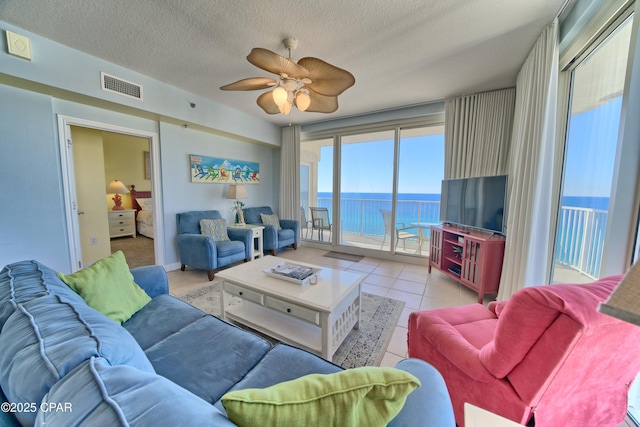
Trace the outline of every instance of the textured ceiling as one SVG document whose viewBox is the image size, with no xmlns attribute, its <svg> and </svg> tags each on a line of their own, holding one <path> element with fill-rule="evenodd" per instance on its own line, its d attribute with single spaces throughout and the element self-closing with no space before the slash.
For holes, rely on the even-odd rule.
<svg viewBox="0 0 640 427">
<path fill-rule="evenodd" d="M 513 86 L 519 69 L 541 32 L 561 9 L 563 0 L 182 0 L 0 0 L 0 19 L 47 38 L 277 124 L 307 123 L 424 103 L 454 96 Z M 356 77 L 356 84 L 339 97 L 339 110 L 331 114 L 292 112 L 289 116 L 267 115 L 254 103 L 261 91 L 227 92 L 219 90 L 220 86 L 247 77 L 273 77 L 269 73 L 255 67 L 244 59 L 253 47 L 263 47 L 287 57 L 281 42 L 285 37 L 294 37 L 299 41 L 294 57 L 314 56 L 349 71 Z"/>
</svg>

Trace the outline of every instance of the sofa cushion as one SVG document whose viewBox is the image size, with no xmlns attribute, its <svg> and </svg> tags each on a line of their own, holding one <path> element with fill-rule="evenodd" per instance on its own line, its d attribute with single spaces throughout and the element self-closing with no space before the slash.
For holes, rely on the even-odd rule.
<svg viewBox="0 0 640 427">
<path fill-rule="evenodd" d="M 234 391 L 226 394 L 221 399 L 230 420 L 240 426 L 271 426 L 292 425 L 309 426 L 313 425 L 352 426 L 384 426 L 399 413 L 409 393 L 421 385 L 419 380 L 407 372 L 393 368 L 371 367 L 362 367 L 326 375 L 314 374 L 288 381 L 263 389 L 249 389 Z"/>
<path fill-rule="evenodd" d="M 261 221 L 263 224 L 272 225 L 277 229 L 275 230 L 279 230 L 281 229 L 279 217 L 275 214 L 268 214 L 260 213 Z"/>
<path fill-rule="evenodd" d="M 112 364 L 126 364 L 150 372 L 155 371 L 142 350 L 128 332 L 122 327 L 85 304 L 75 304 L 62 295 L 47 295 L 23 304 L 18 304 L 15 312 L 11 315 L 0 333 L 0 384 L 10 402 L 39 402 L 51 387 L 79 364 L 93 356 L 102 356 Z M 35 413 L 23 412 L 15 414 L 23 424 L 34 424 Z"/>
<path fill-rule="evenodd" d="M 327 374 L 339 372 L 344 369 L 316 355 L 299 348 L 283 343 L 278 343 L 261 359 L 260 363 L 253 368 L 245 377 L 232 388 L 232 390 L 251 388 L 265 388 L 281 382 L 295 379 L 310 374 Z"/>
<path fill-rule="evenodd" d="M 232 325 L 214 316 L 208 315 L 188 325 L 179 331 L 147 349 L 146 353 L 157 373 L 169 379 L 211 403 L 215 402 L 250 371 L 270 348 L 271 344 L 262 338 Z"/>
<path fill-rule="evenodd" d="M 592 325 L 611 320 L 597 311 L 598 304 L 606 300 L 620 280 L 621 276 L 607 277 L 592 283 L 580 285 L 559 284 L 551 286 L 538 286 L 521 289 L 512 296 L 501 312 L 494 334 L 494 339 L 481 350 L 479 357 L 483 365 L 496 377 L 501 378 L 506 376 L 519 364 L 550 326 L 561 314 L 565 314 L 581 325 Z"/>
<path fill-rule="evenodd" d="M 201 219 L 200 224 L 201 234 L 207 235 L 217 242 L 226 241 L 230 240 L 228 236 L 226 223 L 226 219 Z"/>
<path fill-rule="evenodd" d="M 218 210 L 209 210 L 207 211 L 190 211 L 176 214 L 177 228 L 178 234 L 201 234 L 200 225 L 200 220 L 205 219 L 223 219 Z"/>
<path fill-rule="evenodd" d="M 205 315 L 204 312 L 175 297 L 166 294 L 162 294 L 153 298 L 151 302 L 146 305 L 129 319 L 122 326 L 128 330 L 138 343 L 143 350 L 145 350 Z"/>
<path fill-rule="evenodd" d="M 278 238 L 279 244 L 293 240 L 295 236 L 294 230 L 288 229 L 280 229 L 276 232 L 278 233 Z"/>
<path fill-rule="evenodd" d="M 56 272 L 52 269 L 34 260 L 13 263 L 6 266 L 0 272 L 0 330 L 9 317 L 15 310 L 17 304 L 24 303 L 44 295 L 63 295 L 75 302 L 84 304 L 82 298 L 74 292 L 56 276 Z"/>
<path fill-rule="evenodd" d="M 245 247 L 243 242 L 239 241 L 235 241 L 227 240 L 229 241 L 216 242 L 217 255 L 219 259 L 222 258 L 235 255 L 241 253 L 244 259 Z"/>
<path fill-rule="evenodd" d="M 152 299 L 135 283 L 122 251 L 118 251 L 100 260 L 88 267 L 68 275 L 57 273 L 59 277 L 85 300 L 87 304 L 120 324 L 128 319 Z"/>
<path fill-rule="evenodd" d="M 17 419 L 13 416 L 12 412 L 15 412 L 12 410 L 18 408 L 4 407 L 0 412 L 0 426 L 5 427 L 19 427 L 20 425 Z M 6 405 L 7 400 L 4 394 L 0 388 L 0 404 Z"/>
<path fill-rule="evenodd" d="M 176 426 L 180 425 L 199 426 L 234 426 L 214 407 L 181 387 L 158 375 L 141 371 L 129 366 L 111 366 L 105 359 L 92 357 L 59 382 L 53 386 L 42 402 L 43 405 L 55 405 L 56 410 L 39 412 L 36 421 L 39 426 L 52 425 L 124 426 Z"/>
</svg>

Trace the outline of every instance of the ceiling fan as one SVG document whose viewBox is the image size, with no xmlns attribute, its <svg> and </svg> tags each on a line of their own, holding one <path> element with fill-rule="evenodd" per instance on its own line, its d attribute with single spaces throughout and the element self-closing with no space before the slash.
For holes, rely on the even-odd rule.
<svg viewBox="0 0 640 427">
<path fill-rule="evenodd" d="M 297 40 L 293 38 L 285 38 L 282 43 L 289 52 L 289 59 L 266 49 L 260 48 L 253 48 L 247 58 L 250 63 L 264 70 L 279 75 L 278 79 L 263 77 L 246 78 L 219 88 L 223 90 L 255 90 L 275 88 L 271 91 L 265 92 L 258 97 L 257 104 L 268 114 L 289 114 L 294 104 L 301 111 L 327 113 L 331 113 L 337 110 L 338 106 L 337 97 L 356 82 L 354 76 L 346 70 L 334 66 L 318 58 L 306 57 L 296 61 L 292 57 L 292 50 L 297 47 Z"/>
</svg>

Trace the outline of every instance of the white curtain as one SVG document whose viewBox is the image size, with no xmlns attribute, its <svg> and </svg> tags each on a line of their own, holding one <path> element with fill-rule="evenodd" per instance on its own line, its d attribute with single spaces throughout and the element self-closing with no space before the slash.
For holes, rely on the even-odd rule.
<svg viewBox="0 0 640 427">
<path fill-rule="evenodd" d="M 556 112 L 558 84 L 558 23 L 556 19 L 542 34 L 524 64 L 517 78 L 516 93 L 516 105 L 509 163 L 509 199 L 507 215 L 507 235 L 504 262 L 498 299 L 505 300 L 518 290 L 530 286 L 545 284 L 548 277 L 551 228 L 551 213 L 554 205 L 554 183 L 556 140 Z"/>
<path fill-rule="evenodd" d="M 502 90 L 445 100 L 445 179 L 507 174 L 507 170 L 515 104 L 515 88 Z"/>
<path fill-rule="evenodd" d="M 300 219 L 300 126 L 282 127 L 281 157 L 280 162 L 279 214 L 279 217 L 283 219 Z"/>
</svg>

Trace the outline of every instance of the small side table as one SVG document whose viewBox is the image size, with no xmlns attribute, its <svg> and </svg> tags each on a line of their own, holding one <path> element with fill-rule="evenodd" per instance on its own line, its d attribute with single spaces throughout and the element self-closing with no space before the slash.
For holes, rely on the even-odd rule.
<svg viewBox="0 0 640 427">
<path fill-rule="evenodd" d="M 263 257 L 263 234 L 264 226 L 252 224 L 248 224 L 242 225 L 235 224 L 227 226 L 230 228 L 249 229 L 252 231 L 252 235 L 254 243 L 251 247 L 251 260 Z"/>
</svg>

